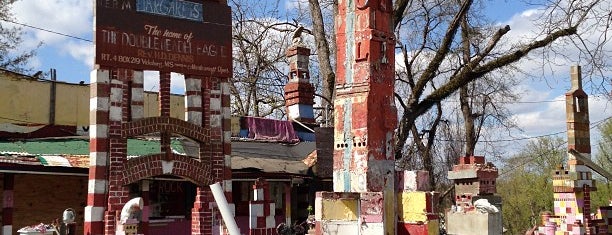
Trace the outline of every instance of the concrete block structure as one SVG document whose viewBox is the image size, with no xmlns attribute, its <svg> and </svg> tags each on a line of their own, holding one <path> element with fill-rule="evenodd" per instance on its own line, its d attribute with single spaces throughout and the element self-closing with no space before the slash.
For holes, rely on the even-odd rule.
<svg viewBox="0 0 612 235">
<path fill-rule="evenodd" d="M 390 207 L 384 203 L 392 200 L 385 200 L 382 192 L 355 193 L 335 192 L 317 192 L 315 212 L 315 233 L 328 235 L 337 234 L 394 234 L 386 231 L 387 223 L 392 219 L 386 219 L 389 213 L 393 213 L 393 207 Z M 387 211 L 389 207 L 392 211 Z"/>
<path fill-rule="evenodd" d="M 455 204 L 453 208 L 446 213 L 446 225 L 448 234 L 501 234 L 503 229 L 501 209 L 501 197 L 496 194 L 496 188 L 495 184 L 498 174 L 498 170 L 491 162 L 485 162 L 485 156 L 464 156 L 459 158 L 459 163 L 453 166 L 452 171 L 448 171 L 448 178 L 454 181 L 455 187 Z M 478 210 L 474 204 L 479 199 L 485 199 L 492 205 L 496 207 L 497 212 Z"/>
<path fill-rule="evenodd" d="M 398 171 L 396 174 L 398 178 L 397 182 L 396 193 L 397 208 L 396 212 L 398 220 L 397 223 L 397 235 L 420 234 L 435 235 L 439 234 L 439 219 L 437 206 L 438 204 L 439 193 L 435 192 L 429 191 L 429 177 L 427 171 Z"/>
<path fill-rule="evenodd" d="M 605 207 L 599 208 L 594 215 L 591 209 L 590 194 L 597 189 L 595 182 L 592 178 L 591 168 L 602 171 L 590 161 L 591 148 L 590 143 L 590 135 L 588 97 L 582 88 L 581 70 L 579 66 L 572 66 L 570 72 L 572 88 L 566 93 L 566 113 L 568 148 L 568 156 L 567 167 L 560 166 L 552 172 L 554 207 L 553 214 L 546 213 L 542 215 L 542 223 L 537 232 L 542 235 L 550 235 L 565 234 L 569 235 L 588 234 L 610 234 L 610 227 L 612 219 L 612 215 L 609 211 L 611 207 Z M 605 176 L 610 173 L 604 172 Z"/>
</svg>

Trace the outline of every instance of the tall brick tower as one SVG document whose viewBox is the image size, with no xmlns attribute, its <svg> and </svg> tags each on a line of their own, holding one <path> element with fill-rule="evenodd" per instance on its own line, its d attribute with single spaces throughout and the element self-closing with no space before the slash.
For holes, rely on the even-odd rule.
<svg viewBox="0 0 612 235">
<path fill-rule="evenodd" d="M 545 223 L 545 227 L 540 227 L 541 232 L 554 229 L 557 233 L 574 234 L 591 234 L 589 231 L 591 226 L 590 217 L 590 192 L 596 190 L 595 182 L 592 178 L 592 173 L 590 168 L 581 160 L 576 157 L 576 154 L 590 159 L 591 148 L 590 143 L 590 134 L 588 106 L 588 96 L 582 89 L 581 67 L 572 65 L 570 73 L 572 87 L 566 94 L 566 115 L 568 142 L 568 168 L 560 167 L 553 172 L 554 208 L 554 216 L 549 217 Z"/>
<path fill-rule="evenodd" d="M 396 233 L 396 214 L 395 169 L 393 145 L 393 138 L 397 120 L 394 102 L 394 35 L 392 29 L 392 18 L 393 6 L 391 0 L 345 1 L 338 1 L 339 9 L 336 19 L 337 62 L 336 69 L 336 96 L 334 102 L 334 119 L 333 188 L 335 192 L 318 192 L 315 204 L 316 234 L 380 234 L 391 235 Z"/>
<path fill-rule="evenodd" d="M 369 1 L 339 1 L 339 11 L 336 20 L 337 46 L 336 97 L 334 101 L 334 107 L 335 127 L 333 179 L 335 192 L 380 192 L 388 189 L 393 191 L 395 178 L 393 147 L 393 138 L 397 120 L 393 94 L 394 90 L 394 35 L 392 31 L 392 0 L 371 0 Z"/>
<path fill-rule="evenodd" d="M 286 55 L 289 60 L 290 71 L 288 78 L 288 82 L 285 87 L 285 99 L 288 119 L 296 120 L 305 123 L 314 124 L 315 122 L 313 110 L 314 98 L 314 87 L 310 84 L 309 67 L 309 63 L 310 49 L 306 48 L 300 41 L 298 37 L 296 41 L 287 51 Z"/>
</svg>

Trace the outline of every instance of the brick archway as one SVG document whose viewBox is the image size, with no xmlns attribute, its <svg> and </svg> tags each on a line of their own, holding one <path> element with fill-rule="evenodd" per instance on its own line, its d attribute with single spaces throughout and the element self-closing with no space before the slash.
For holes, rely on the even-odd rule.
<svg viewBox="0 0 612 235">
<path fill-rule="evenodd" d="M 181 177 L 189 180 L 198 186 L 203 186 L 211 184 L 211 167 L 208 161 L 201 161 L 187 156 L 175 154 L 172 155 L 172 160 L 168 161 L 167 162 L 165 154 L 160 153 L 153 155 L 143 156 L 128 160 L 124 165 L 123 179 L 122 179 L 124 186 L 146 178 L 163 175 L 172 175 Z"/>
<path fill-rule="evenodd" d="M 203 143 L 209 142 L 210 130 L 201 126 L 193 124 L 189 122 L 170 117 L 159 116 L 161 117 L 153 117 L 143 118 L 135 121 L 123 123 L 121 133 L 123 138 L 132 137 L 147 134 L 158 132 L 170 132 L 190 138 L 198 142 Z"/>
</svg>

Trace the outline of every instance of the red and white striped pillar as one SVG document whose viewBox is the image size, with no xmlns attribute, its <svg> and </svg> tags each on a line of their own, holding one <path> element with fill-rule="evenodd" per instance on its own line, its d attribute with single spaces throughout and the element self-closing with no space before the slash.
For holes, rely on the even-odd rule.
<svg viewBox="0 0 612 235">
<path fill-rule="evenodd" d="M 84 212 L 84 234 L 97 235 L 104 234 L 104 213 L 106 206 L 106 196 L 108 188 L 107 176 L 109 156 L 109 127 L 108 123 L 109 119 L 110 99 L 110 70 L 96 69 L 91 72 L 90 97 L 90 160 L 87 205 Z"/>
<path fill-rule="evenodd" d="M 258 178 L 253 186 L 254 194 L 254 199 L 249 202 L 250 219 L 249 222 L 249 231 L 250 235 L 263 235 L 274 234 L 276 226 L 275 219 L 275 203 L 272 203 L 270 199 L 269 186 L 267 181 L 262 178 Z"/>
</svg>

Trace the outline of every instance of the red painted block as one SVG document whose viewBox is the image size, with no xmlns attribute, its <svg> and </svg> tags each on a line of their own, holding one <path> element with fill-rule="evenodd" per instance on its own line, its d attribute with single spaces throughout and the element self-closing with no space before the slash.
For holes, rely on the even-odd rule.
<svg viewBox="0 0 612 235">
<path fill-rule="evenodd" d="M 401 222 L 397 224 L 397 235 L 421 235 L 434 234 L 438 234 L 437 230 L 439 229 L 438 226 L 437 220 L 434 221 L 429 223 L 433 223 L 434 224 L 420 223 L 415 223 L 417 224 L 409 223 L 401 223 Z"/>
</svg>

